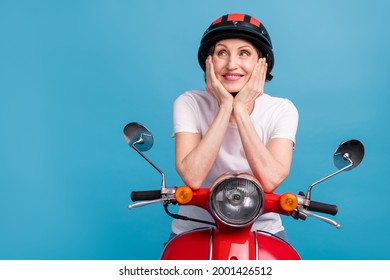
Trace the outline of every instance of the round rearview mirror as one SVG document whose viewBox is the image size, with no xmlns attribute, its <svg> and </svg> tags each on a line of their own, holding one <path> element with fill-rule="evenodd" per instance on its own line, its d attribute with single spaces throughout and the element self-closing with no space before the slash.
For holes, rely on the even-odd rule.
<svg viewBox="0 0 390 280">
<path fill-rule="evenodd" d="M 335 166 L 339 169 L 341 169 L 345 167 L 351 163 L 347 160 L 347 156 L 352 162 L 352 166 L 345 170 L 349 170 L 353 169 L 359 165 L 362 160 L 364 156 L 364 148 L 363 144 L 359 141 L 354 139 L 343 142 L 339 145 L 334 154 L 333 158 Z"/>
<path fill-rule="evenodd" d="M 125 126 L 123 131 L 126 142 L 129 146 L 134 147 L 140 151 L 148 151 L 153 145 L 153 136 L 149 130 L 143 125 L 139 123 L 133 122 L 131 122 Z"/>
</svg>

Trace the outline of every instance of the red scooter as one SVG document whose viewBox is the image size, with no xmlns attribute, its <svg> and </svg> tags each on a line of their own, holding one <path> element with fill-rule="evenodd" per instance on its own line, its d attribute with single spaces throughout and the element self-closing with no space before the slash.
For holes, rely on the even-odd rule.
<svg viewBox="0 0 390 280">
<path fill-rule="evenodd" d="M 202 188 L 196 191 L 187 186 L 167 187 L 164 173 L 142 153 L 150 149 L 153 145 L 153 137 L 150 131 L 141 124 L 132 122 L 126 125 L 124 131 L 126 142 L 157 170 L 162 176 L 161 189 L 151 191 L 132 191 L 131 196 L 132 201 L 141 201 L 128 206 L 130 209 L 158 202 L 163 203 L 166 213 L 174 218 L 189 220 L 205 223 L 205 227 L 178 235 L 166 244 L 160 259 L 172 260 L 297 260 L 301 257 L 290 244 L 279 238 L 269 233 L 260 231 L 252 231 L 251 227 L 255 220 L 261 215 L 269 212 L 273 212 L 299 219 L 304 220 L 308 217 L 315 217 L 340 229 L 339 224 L 328 218 L 315 214 L 310 211 L 336 215 L 338 210 L 336 205 L 317 202 L 311 200 L 311 193 L 313 186 L 341 172 L 353 169 L 360 164 L 364 155 L 364 146 L 359 140 L 350 140 L 341 144 L 334 153 L 334 164 L 339 170 L 315 182 L 309 186 L 306 194 L 301 192 L 297 195 L 292 193 L 277 194 L 273 193 L 264 193 L 259 183 L 252 175 L 243 173 L 229 173 L 223 174 L 208 188 Z M 168 208 L 169 204 L 192 205 L 200 207 L 208 211 L 214 219 L 215 223 L 197 220 L 171 213 Z"/>
</svg>

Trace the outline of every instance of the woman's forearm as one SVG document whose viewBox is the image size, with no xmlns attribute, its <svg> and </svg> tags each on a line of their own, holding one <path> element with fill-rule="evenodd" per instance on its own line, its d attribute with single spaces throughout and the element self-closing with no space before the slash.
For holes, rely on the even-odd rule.
<svg viewBox="0 0 390 280">
<path fill-rule="evenodd" d="M 212 124 L 202 139 L 200 135 L 191 133 L 179 133 L 176 136 L 176 168 L 184 183 L 194 189 L 200 188 L 210 171 L 219 151 L 228 126 L 232 108 L 231 106 L 221 106 Z"/>
<path fill-rule="evenodd" d="M 234 116 L 237 125 L 245 153 L 250 167 L 254 175 L 259 181 L 263 187 L 264 191 L 272 193 L 287 177 L 289 173 L 292 157 L 292 141 L 285 139 L 271 139 L 266 147 L 257 132 L 246 109 L 235 108 Z"/>
</svg>

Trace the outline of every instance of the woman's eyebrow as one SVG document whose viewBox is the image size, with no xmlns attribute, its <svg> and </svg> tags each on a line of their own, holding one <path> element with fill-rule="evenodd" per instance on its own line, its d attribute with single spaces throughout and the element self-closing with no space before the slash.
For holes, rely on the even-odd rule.
<svg viewBox="0 0 390 280">
<path fill-rule="evenodd" d="M 250 45 L 248 44 L 245 44 L 241 45 L 235 48 L 239 49 L 244 48 L 249 48 L 247 47 L 252 48 L 254 48 Z M 219 46 L 221 46 L 227 48 L 228 48 L 228 46 L 222 43 L 218 43 L 217 42 L 216 47 Z"/>
</svg>

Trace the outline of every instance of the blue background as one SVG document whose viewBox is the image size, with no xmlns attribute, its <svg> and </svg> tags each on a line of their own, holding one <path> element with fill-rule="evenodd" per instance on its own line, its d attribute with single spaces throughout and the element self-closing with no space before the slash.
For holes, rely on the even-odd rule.
<svg viewBox="0 0 390 280">
<path fill-rule="evenodd" d="M 144 123 L 154 134 L 155 146 L 146 154 L 166 173 L 168 185 L 180 185 L 181 181 L 175 172 L 171 112 L 173 100 L 185 90 L 204 88 L 203 74 L 197 63 L 196 55 L 201 35 L 212 21 L 223 14 L 235 12 L 252 14 L 264 23 L 272 37 L 276 59 L 273 82 L 266 84 L 266 93 L 291 99 L 300 111 L 300 121 L 291 175 L 279 190 L 292 192 L 305 191 L 311 183 L 334 171 L 332 155 L 339 143 L 350 138 L 360 139 L 365 145 L 366 154 L 362 164 L 356 169 L 333 178 L 317 186 L 313 191 L 313 199 L 339 205 L 339 213 L 335 218 L 343 227 L 339 230 L 315 219 L 296 221 L 288 217 L 282 217 L 291 242 L 305 259 L 390 259 L 389 224 L 388 213 L 390 192 L 388 184 L 389 95 L 390 35 L 389 2 L 384 0 L 340 1 L 283 0 L 273 1 L 181 0 L 149 1 L 116 0 L 112 1 L 13 1 L 1 0 L 0 8 L 0 259 L 157 259 L 170 232 L 170 219 L 159 204 L 127 211 L 131 190 L 159 189 L 160 175 L 126 145 L 122 133 L 123 126 L 132 121 Z"/>
</svg>

